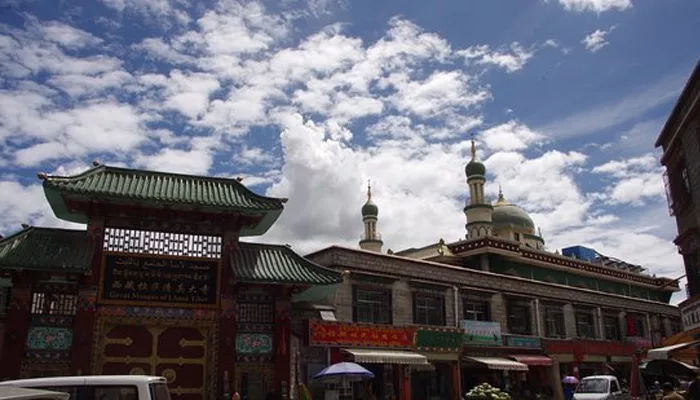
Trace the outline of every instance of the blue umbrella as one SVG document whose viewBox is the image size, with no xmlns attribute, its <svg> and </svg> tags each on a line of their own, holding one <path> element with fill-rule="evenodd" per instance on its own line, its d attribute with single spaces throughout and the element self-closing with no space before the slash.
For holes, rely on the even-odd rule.
<svg viewBox="0 0 700 400">
<path fill-rule="evenodd" d="M 315 375 L 313 379 L 317 379 L 325 381 L 331 380 L 360 381 L 374 378 L 374 374 L 358 364 L 350 362 L 340 362 L 327 367 Z"/>
</svg>

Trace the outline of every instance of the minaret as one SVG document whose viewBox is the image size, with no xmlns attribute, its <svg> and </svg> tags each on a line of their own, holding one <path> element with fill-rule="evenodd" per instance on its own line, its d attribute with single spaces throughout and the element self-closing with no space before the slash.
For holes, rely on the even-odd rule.
<svg viewBox="0 0 700 400">
<path fill-rule="evenodd" d="M 472 158 L 465 168 L 466 177 L 469 190 L 469 199 L 468 204 L 464 207 L 464 212 L 467 219 L 466 229 L 467 233 L 466 239 L 474 239 L 482 237 L 490 236 L 492 232 L 492 221 L 493 207 L 485 198 L 484 188 L 486 172 L 485 165 L 477 160 L 475 143 L 473 139 L 471 142 L 471 152 Z"/>
<path fill-rule="evenodd" d="M 372 202 L 371 193 L 371 185 L 368 181 L 367 196 L 367 201 L 361 209 L 364 226 L 364 237 L 359 242 L 360 249 L 378 252 L 382 251 L 383 242 L 377 230 L 378 212 L 378 207 Z"/>
</svg>

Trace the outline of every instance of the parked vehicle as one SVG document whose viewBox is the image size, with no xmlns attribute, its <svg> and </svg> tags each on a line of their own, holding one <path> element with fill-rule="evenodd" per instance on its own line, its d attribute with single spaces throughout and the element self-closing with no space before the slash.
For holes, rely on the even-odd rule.
<svg viewBox="0 0 700 400">
<path fill-rule="evenodd" d="M 573 395 L 574 400 L 622 400 L 626 397 L 623 393 L 620 384 L 616 376 L 610 375 L 594 375 L 581 379 Z"/>
<path fill-rule="evenodd" d="M 55 377 L 14 380 L 0 382 L 0 387 L 34 388 L 66 393 L 70 396 L 67 400 L 170 400 L 170 393 L 167 385 L 167 381 L 164 377 L 137 375 L 106 375 L 102 376 L 81 376 Z"/>
<path fill-rule="evenodd" d="M 0 400 L 69 400 L 70 395 L 66 393 L 35 389 L 31 389 L 6 386 L 7 387 L 0 387 Z"/>
</svg>

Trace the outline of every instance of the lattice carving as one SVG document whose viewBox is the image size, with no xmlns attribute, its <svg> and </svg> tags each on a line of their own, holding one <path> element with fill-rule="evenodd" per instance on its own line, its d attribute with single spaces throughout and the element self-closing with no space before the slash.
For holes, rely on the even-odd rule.
<svg viewBox="0 0 700 400">
<path fill-rule="evenodd" d="M 103 247 L 105 251 L 142 254 L 181 256 L 219 259 L 222 252 L 222 238 L 217 236 L 177 233 L 118 228 L 105 228 Z"/>
</svg>

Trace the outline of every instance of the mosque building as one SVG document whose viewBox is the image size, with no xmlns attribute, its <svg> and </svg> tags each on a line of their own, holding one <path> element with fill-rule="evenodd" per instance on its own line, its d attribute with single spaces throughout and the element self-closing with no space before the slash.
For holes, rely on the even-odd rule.
<svg viewBox="0 0 700 400">
<path fill-rule="evenodd" d="M 330 361 L 353 360 L 369 368 L 384 379 L 369 389 L 379 396 L 394 396 L 401 399 L 438 397 L 457 399 L 475 385 L 484 382 L 510 387 L 527 383 L 540 393 L 551 391 L 557 400 L 562 398 L 561 377 L 568 375 L 616 374 L 625 380 L 647 351 L 680 330 L 679 309 L 670 304 L 671 295 L 679 290 L 677 281 L 644 273 L 641 267 L 603 255 L 587 247 L 575 246 L 554 252 L 545 250 L 545 241 L 532 219 L 524 209 L 507 201 L 501 189 L 495 202 L 488 201 L 484 188 L 487 181 L 486 166 L 477 158 L 475 142 L 471 142 L 471 159 L 464 168 L 469 196 L 463 212 L 466 216 L 465 239 L 450 243 L 441 240 L 426 246 L 398 251 L 382 250 L 383 243 L 379 231 L 379 208 L 368 187 L 367 202 L 360 208 L 365 231 L 357 249 L 334 245 L 307 255 L 308 260 L 344 273 L 342 281 L 331 300 L 334 307 L 334 321 L 310 320 L 307 348 L 313 350 L 324 349 Z M 327 360 L 315 360 L 319 366 Z"/>
</svg>

